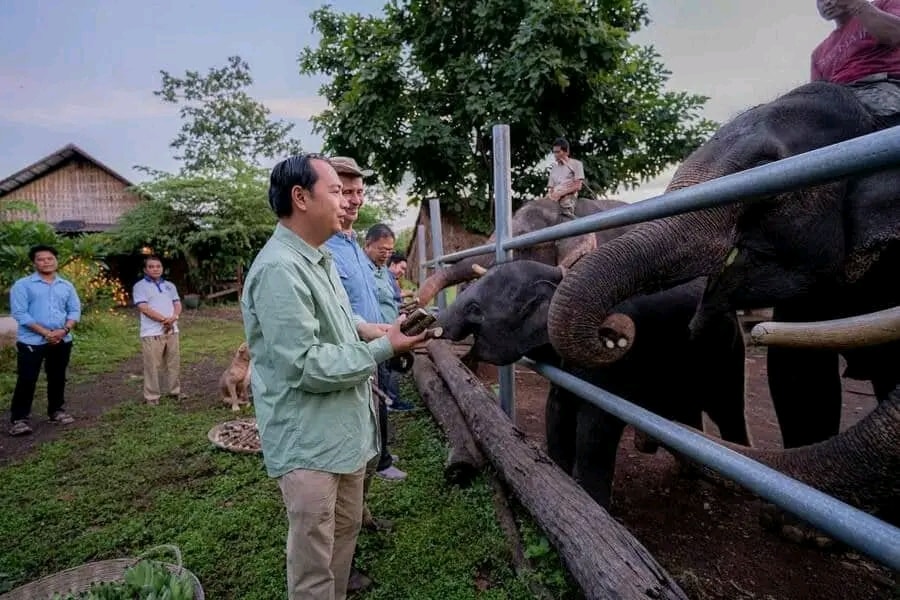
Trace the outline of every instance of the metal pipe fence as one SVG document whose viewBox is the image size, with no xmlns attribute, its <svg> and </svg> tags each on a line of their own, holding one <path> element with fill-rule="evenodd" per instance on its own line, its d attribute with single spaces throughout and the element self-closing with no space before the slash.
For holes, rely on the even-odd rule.
<svg viewBox="0 0 900 600">
<path fill-rule="evenodd" d="M 441 225 L 432 206 L 433 258 L 427 262 L 420 249 L 420 274 L 426 267 L 455 262 L 466 258 L 494 253 L 497 263 L 511 259 L 512 250 L 573 236 L 709 208 L 737 203 L 900 166 L 900 126 L 894 127 L 744 171 L 664 194 L 639 202 L 510 238 L 511 216 L 511 193 L 508 126 L 498 125 L 493 127 L 494 147 L 494 199 L 496 231 L 495 242 L 442 256 L 441 235 Z M 677 424 L 652 413 L 555 367 L 524 359 L 520 362 L 551 381 L 656 438 L 669 447 L 735 481 L 759 496 L 800 517 L 819 529 L 890 567 L 900 570 L 900 529 L 737 453 Z M 499 397 L 507 416 L 514 416 L 514 377 L 511 365 L 501 369 Z M 419 228 L 420 239 L 424 240 L 423 227 Z"/>
</svg>

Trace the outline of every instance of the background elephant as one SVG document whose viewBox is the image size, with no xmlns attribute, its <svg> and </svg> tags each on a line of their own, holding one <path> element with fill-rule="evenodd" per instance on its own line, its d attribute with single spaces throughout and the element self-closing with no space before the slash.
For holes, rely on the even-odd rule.
<svg viewBox="0 0 900 600">
<path fill-rule="evenodd" d="M 724 310 L 775 306 L 775 320 L 823 320 L 876 311 L 900 304 L 900 287 L 895 284 L 900 265 L 900 170 L 896 169 L 748 202 L 648 222 L 601 246 L 572 267 L 551 301 L 549 320 L 550 339 L 563 358 L 584 365 L 602 365 L 619 359 L 624 351 L 605 342 L 618 336 L 612 313 L 619 302 L 636 294 L 654 292 L 703 275 L 710 279 L 692 326 L 697 332 Z M 896 503 L 900 446 L 900 409 L 897 398 L 900 358 L 900 344 L 895 342 L 843 354 L 848 362 L 847 376 L 872 380 L 880 405 L 851 431 L 829 440 L 839 429 L 841 395 L 837 352 L 773 347 L 768 350 L 769 385 L 786 448 L 828 442 L 788 453 L 774 466 L 825 491 L 862 506 Z M 819 82 L 800 87 L 771 102 L 747 111 L 726 124 L 680 166 L 669 186 L 671 191 L 869 133 L 886 125 L 870 115 L 845 87 Z M 850 489 L 836 482 L 859 483 Z M 861 470 L 872 476 L 859 481 Z"/>
<path fill-rule="evenodd" d="M 740 328 L 732 313 L 715 319 L 698 339 L 690 340 L 689 324 L 704 288 L 702 279 L 656 294 L 631 298 L 615 308 L 632 319 L 637 332 L 633 348 L 624 359 L 608 366 L 590 369 L 568 368 L 578 376 L 661 415 L 702 429 L 702 411 L 706 411 L 726 440 L 741 444 L 748 444 L 744 410 L 744 347 Z M 562 277 L 562 269 L 527 260 L 518 260 L 496 266 L 464 290 L 438 319 L 446 337 L 457 341 L 473 334 L 472 356 L 476 359 L 499 365 L 509 364 L 524 356 L 559 366 L 561 362 L 549 342 L 546 323 L 550 301 Z M 618 445 L 625 423 L 563 389 L 552 386 L 547 400 L 546 431 L 548 453 L 566 471 L 600 504 L 608 507 Z"/>
<path fill-rule="evenodd" d="M 572 262 L 583 254 L 627 231 L 632 226 L 626 226 L 601 232 L 568 238 L 515 251 L 514 258 L 532 260 L 550 265 L 560 265 L 568 256 Z M 473 269 L 473 264 L 487 268 L 494 264 L 494 255 L 490 254 L 466 259 L 437 270 L 420 285 L 417 296 L 419 305 L 426 306 L 440 290 L 474 279 L 478 275 Z M 547 198 L 539 198 L 524 204 L 512 217 L 511 231 L 514 236 L 545 228 L 562 222 L 560 215 L 558 202 Z M 581 217 L 625 205 L 622 201 L 606 199 L 599 200 L 580 198 L 575 205 L 576 216 Z M 495 240 L 495 232 L 489 238 L 490 243 Z"/>
<path fill-rule="evenodd" d="M 698 331 L 715 315 L 736 309 L 774 306 L 776 320 L 799 321 L 838 318 L 900 305 L 900 286 L 896 285 L 900 231 L 900 169 L 851 179 L 730 206 L 710 209 L 645 223 L 599 247 L 572 268 L 550 304 L 549 323 L 551 341 L 563 358 L 582 365 L 609 364 L 628 350 L 607 347 L 606 338 L 616 339 L 615 322 L 605 325 L 617 303 L 636 294 L 650 293 L 705 275 L 710 279 L 692 327 Z M 875 131 L 884 125 L 868 113 L 847 88 L 819 81 L 796 89 L 772 102 L 749 110 L 727 123 L 680 166 L 667 189 L 682 188 Z M 840 412 L 840 378 L 836 351 L 772 348 L 768 352 L 769 385 L 786 447 L 797 447 L 827 439 L 838 432 Z M 900 345 L 895 343 L 844 354 L 850 366 L 845 375 L 872 381 L 880 401 L 899 383 Z"/>
</svg>

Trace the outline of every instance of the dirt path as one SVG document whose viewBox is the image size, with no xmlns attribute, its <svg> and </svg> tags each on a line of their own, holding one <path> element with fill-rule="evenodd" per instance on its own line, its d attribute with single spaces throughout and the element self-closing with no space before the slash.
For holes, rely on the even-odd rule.
<svg viewBox="0 0 900 600">
<path fill-rule="evenodd" d="M 46 416 L 46 398 L 40 393 L 36 394 L 31 421 L 34 432 L 30 435 L 13 438 L 6 434 L 6 425 L 9 421 L 9 410 L 3 411 L 0 416 L 3 427 L 0 433 L 0 465 L 22 458 L 41 444 L 58 438 L 64 429 L 90 427 L 109 409 L 124 402 L 142 402 L 142 358 L 138 355 L 120 364 L 113 372 L 99 376 L 93 381 L 67 385 L 66 408 L 77 420 L 69 426 L 61 426 L 50 423 Z M 227 359 L 219 360 L 203 357 L 198 362 L 182 364 L 182 388 L 187 397 L 183 402 L 186 410 L 201 406 L 214 406 L 219 400 L 216 390 L 221 373 L 227 366 Z M 204 317 L 234 316 L 235 310 L 222 310 L 221 315 L 204 310 Z"/>
<path fill-rule="evenodd" d="M 691 597 L 698 600 L 806 599 L 827 600 L 867 600 L 899 598 L 900 576 L 850 552 L 830 552 L 799 546 L 762 529 L 758 522 L 760 501 L 747 494 L 680 477 L 675 461 L 664 449 L 651 456 L 639 453 L 633 448 L 633 428 L 627 427 L 618 451 L 612 512 L 684 586 Z M 748 423 L 755 446 L 766 448 L 781 448 L 781 437 L 768 391 L 764 349 L 750 348 L 746 359 Z M 528 369 L 517 367 L 517 423 L 527 436 L 544 444 L 544 409 L 548 382 Z M 868 382 L 844 380 L 842 428 L 847 428 L 867 414 L 876 405 Z M 483 365 L 478 372 L 487 383 L 496 383 L 495 370 Z"/>
</svg>

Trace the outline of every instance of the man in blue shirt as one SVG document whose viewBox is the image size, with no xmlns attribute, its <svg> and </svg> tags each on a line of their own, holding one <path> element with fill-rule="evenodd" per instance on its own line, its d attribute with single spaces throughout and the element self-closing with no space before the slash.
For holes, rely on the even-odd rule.
<svg viewBox="0 0 900 600">
<path fill-rule="evenodd" d="M 57 274 L 57 250 L 51 246 L 40 245 L 30 248 L 29 255 L 36 272 L 16 281 L 10 291 L 10 311 L 18 324 L 17 337 L 17 379 L 11 406 L 11 426 L 9 432 L 12 436 L 26 435 L 33 431 L 29 423 L 36 385 L 43 363 L 47 377 L 48 416 L 51 422 L 59 424 L 71 424 L 75 419 L 63 409 L 66 375 L 72 348 L 71 330 L 81 318 L 81 304 L 74 286 Z"/>
<path fill-rule="evenodd" d="M 372 171 L 361 169 L 354 159 L 346 157 L 333 157 L 329 159 L 341 180 L 343 197 L 347 206 L 344 216 L 341 220 L 342 230 L 330 238 L 325 245 L 333 254 L 335 266 L 344 288 L 348 295 L 353 312 L 368 323 L 382 324 L 386 329 L 389 325 L 382 315 L 377 300 L 376 284 L 368 257 L 359 245 L 353 227 L 359 216 L 359 208 L 364 204 L 364 190 L 363 177 L 372 175 Z M 387 406 L 379 396 L 378 404 L 381 451 L 375 471 L 377 476 L 389 480 L 398 481 L 406 478 L 406 473 L 395 467 L 387 444 L 388 432 Z"/>
</svg>

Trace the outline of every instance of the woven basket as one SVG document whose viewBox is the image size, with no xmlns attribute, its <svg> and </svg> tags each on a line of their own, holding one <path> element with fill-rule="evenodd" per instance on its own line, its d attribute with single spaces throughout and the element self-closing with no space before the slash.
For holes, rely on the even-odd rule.
<svg viewBox="0 0 900 600">
<path fill-rule="evenodd" d="M 260 441 L 258 431 L 247 440 L 245 440 L 245 445 L 238 445 L 227 435 L 231 427 L 246 427 L 250 425 L 255 429 L 256 418 L 244 418 L 225 422 L 218 424 L 209 430 L 208 435 L 209 441 L 218 448 L 231 452 L 251 454 L 257 454 L 261 453 Z"/>
<path fill-rule="evenodd" d="M 149 554 L 159 549 L 171 550 L 176 556 L 177 565 L 159 561 L 170 571 L 179 575 L 187 575 L 194 587 L 194 600 L 205 600 L 205 594 L 198 578 L 190 571 L 182 567 L 181 553 L 177 547 L 168 545 L 153 548 L 136 558 L 113 559 L 88 563 L 53 574 L 19 587 L 5 594 L 0 595 L 0 600 L 49 600 L 56 593 L 63 595 L 80 593 L 89 590 L 92 584 L 123 581 L 125 571 Z"/>
</svg>

